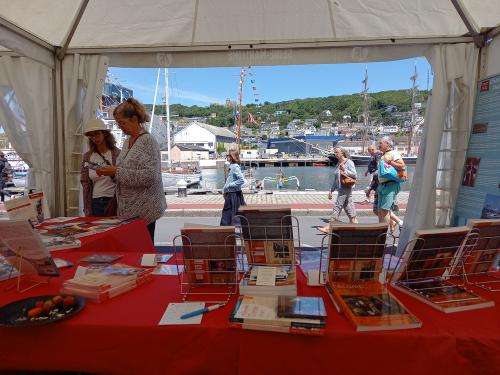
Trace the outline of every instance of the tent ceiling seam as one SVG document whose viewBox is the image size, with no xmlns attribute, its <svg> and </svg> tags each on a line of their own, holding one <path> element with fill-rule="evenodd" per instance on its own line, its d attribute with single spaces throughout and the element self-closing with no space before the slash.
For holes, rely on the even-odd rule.
<svg viewBox="0 0 500 375">
<path fill-rule="evenodd" d="M 18 26 L 6 19 L 0 16 L 0 25 L 24 39 L 26 39 L 51 52 L 55 52 L 55 47 L 48 42 L 33 34 Z"/>
<path fill-rule="evenodd" d="M 334 21 L 332 5 L 332 1 L 330 0 L 326 0 L 328 4 L 329 13 L 331 25 L 332 33 L 332 37 L 335 38 L 336 36 L 335 25 Z"/>
<path fill-rule="evenodd" d="M 195 4 L 195 8 L 193 22 L 193 27 L 191 41 L 193 44 L 195 39 L 196 33 L 197 21 L 199 2 L 199 0 L 196 0 Z"/>
<path fill-rule="evenodd" d="M 84 13 L 87 6 L 90 0 L 81 0 L 78 10 L 71 24 L 68 32 L 63 41 L 62 46 L 57 52 L 57 58 L 61 60 L 63 59 L 65 55 L 71 41 Z"/>
</svg>

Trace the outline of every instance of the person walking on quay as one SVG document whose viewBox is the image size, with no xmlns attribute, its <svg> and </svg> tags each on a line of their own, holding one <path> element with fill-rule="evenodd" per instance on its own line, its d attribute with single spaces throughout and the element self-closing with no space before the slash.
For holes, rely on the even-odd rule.
<svg viewBox="0 0 500 375">
<path fill-rule="evenodd" d="M 87 123 L 85 133 L 88 138 L 88 143 L 89 151 L 84 154 L 81 169 L 81 180 L 83 195 L 84 212 L 85 216 L 115 216 L 117 211 L 116 192 L 116 186 L 115 179 L 109 176 L 101 176 L 97 175 L 96 170 L 102 167 L 112 165 L 116 165 L 116 160 L 120 152 L 116 145 L 116 141 L 113 135 L 101 119 L 92 119 Z"/>
<path fill-rule="evenodd" d="M 351 223 L 358 223 L 356 211 L 352 199 L 352 191 L 357 175 L 355 166 L 346 150 L 341 147 L 335 147 L 334 153 L 338 161 L 337 165 L 334 170 L 332 186 L 328 195 L 328 199 L 331 200 L 333 191 L 337 191 L 338 195 L 333 210 L 330 223 L 325 225 L 318 229 L 322 232 L 329 233 L 331 222 L 337 222 L 342 209 L 344 209 Z"/>
<path fill-rule="evenodd" d="M 379 185 L 377 189 L 378 199 L 378 215 L 380 223 L 387 223 L 390 227 L 391 223 L 391 210 L 396 201 L 397 196 L 400 190 L 400 182 L 387 178 L 379 176 Z M 380 162 L 390 165 L 398 172 L 404 172 L 406 167 L 401 155 L 398 151 L 393 150 L 394 146 L 392 139 L 387 136 L 380 138 L 378 146 L 382 154 Z"/>
<path fill-rule="evenodd" d="M 243 194 L 241 189 L 244 183 L 244 177 L 240 165 L 239 150 L 236 146 L 232 146 L 228 151 L 227 160 L 230 163 L 226 181 L 223 188 L 224 204 L 220 225 L 222 226 L 229 225 L 233 225 L 233 219 L 241 205 L 245 205 Z"/>
<path fill-rule="evenodd" d="M 0 150 L 0 198 L 3 203 L 5 199 L 5 195 L 3 191 L 7 182 L 9 181 L 10 174 L 12 173 L 12 169 L 8 161 L 5 157 L 4 153 Z"/>
<path fill-rule="evenodd" d="M 377 152 L 375 145 L 369 145 L 367 149 L 367 150 L 370 155 L 370 159 L 365 172 L 365 178 L 369 173 L 372 177 L 370 183 L 366 189 L 365 190 L 366 195 L 367 193 L 367 198 L 364 203 L 369 203 L 369 196 L 368 191 L 369 191 L 375 177 L 374 175 L 377 171 L 378 162 L 381 156 L 379 152 Z M 378 185 L 378 180 L 376 181 L 377 185 Z"/>
<path fill-rule="evenodd" d="M 117 189 L 118 215 L 125 216 L 139 216 L 146 221 L 151 239 L 154 244 L 154 237 L 156 222 L 163 215 L 166 208 L 166 203 L 162 181 L 160 148 L 153 136 L 142 127 L 150 119 L 143 105 L 133 98 L 129 98 L 114 109 L 113 116 L 118 126 L 128 137 L 125 141 L 121 152 L 117 159 L 116 166 L 107 166 L 98 170 L 98 175 L 115 176 Z"/>
</svg>

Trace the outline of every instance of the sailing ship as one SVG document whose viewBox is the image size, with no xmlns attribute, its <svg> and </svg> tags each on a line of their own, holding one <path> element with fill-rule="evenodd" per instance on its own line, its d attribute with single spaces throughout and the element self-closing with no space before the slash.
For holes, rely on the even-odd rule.
<svg viewBox="0 0 500 375">
<path fill-rule="evenodd" d="M 408 165 L 415 165 L 417 160 L 417 156 L 413 154 L 413 139 L 417 126 L 421 126 L 423 123 L 417 124 L 417 120 L 418 110 L 416 106 L 417 87 L 416 82 L 418 76 L 415 65 L 415 72 L 410 78 L 412 84 L 411 93 L 412 97 L 411 101 L 410 122 L 408 128 L 408 136 L 406 156 L 402 156 L 404 162 Z M 368 83 L 368 72 L 365 68 L 365 77 L 363 81 L 364 88 L 360 95 L 363 99 L 363 123 L 361 153 L 355 153 L 351 155 L 351 158 L 356 165 L 367 165 L 371 159 L 371 155 L 364 154 L 368 139 L 368 131 L 370 123 L 369 118 L 369 106 Z M 334 154 L 327 155 L 331 161 L 336 163 L 337 160 Z M 345 146 L 349 143 L 340 141 L 338 146 Z"/>
<path fill-rule="evenodd" d="M 171 130 L 170 117 L 169 94 L 169 77 L 168 69 L 164 67 L 165 97 L 165 116 L 166 136 L 167 158 L 167 164 L 164 168 L 162 165 L 162 178 L 164 187 L 173 186 L 177 185 L 178 182 L 184 181 L 188 187 L 196 185 L 200 183 L 202 179 L 201 171 L 196 168 L 186 168 L 181 165 L 176 166 L 172 164 L 171 155 Z M 160 78 L 161 69 L 159 67 L 157 77 L 150 126 L 150 133 L 155 115 L 156 96 L 157 97 Z"/>
</svg>

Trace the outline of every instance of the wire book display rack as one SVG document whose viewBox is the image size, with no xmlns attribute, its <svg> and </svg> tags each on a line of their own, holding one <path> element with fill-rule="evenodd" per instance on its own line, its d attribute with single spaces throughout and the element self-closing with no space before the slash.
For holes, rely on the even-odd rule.
<svg viewBox="0 0 500 375">
<path fill-rule="evenodd" d="M 173 241 L 174 253 L 178 276 L 180 291 L 184 301 L 202 301 L 210 303 L 227 303 L 233 294 L 237 294 L 239 274 L 237 267 L 237 236 L 234 232 L 234 227 L 225 227 L 233 229 L 233 234 L 226 235 L 222 233 L 216 234 L 204 234 L 205 243 L 201 243 L 195 238 L 184 233 L 175 237 Z"/>
<path fill-rule="evenodd" d="M 275 265 L 289 266 L 294 267 L 301 262 L 301 248 L 299 220 L 294 216 L 290 215 L 286 215 L 276 218 L 266 219 L 265 214 L 259 219 L 241 215 L 234 217 L 238 223 L 237 230 L 241 242 L 238 248 L 240 251 L 238 255 L 240 270 L 247 271 L 254 266 Z"/>
<path fill-rule="evenodd" d="M 500 291 L 500 279 L 497 268 L 500 255 L 500 234 L 489 233 L 483 228 L 473 228 L 469 235 L 469 243 L 465 244 L 460 258 L 451 275 L 463 279 L 463 285 L 472 285 L 481 288 L 490 292 L 496 292 Z"/>
<path fill-rule="evenodd" d="M 387 224 L 374 225 L 352 224 L 332 224 L 329 234 L 324 235 L 321 244 L 319 263 L 319 272 L 314 273 L 315 280 L 312 285 L 322 285 L 327 281 L 333 286 L 338 283 L 345 285 L 352 283 L 361 283 L 365 281 L 378 281 L 382 283 L 386 282 L 387 275 L 393 263 L 393 255 L 388 253 L 388 240 L 394 242 L 392 235 L 387 232 Z"/>
<path fill-rule="evenodd" d="M 476 246 L 478 237 L 476 233 L 472 232 L 466 227 L 444 229 L 439 232 L 425 231 L 421 235 L 417 230 L 417 237 L 406 245 L 403 255 L 399 260 L 396 271 L 390 278 L 391 284 L 396 288 L 444 312 L 454 312 L 492 306 L 491 302 L 484 299 L 472 291 L 457 283 L 450 281 L 455 271 L 461 269 L 460 263 L 462 258 Z"/>
</svg>

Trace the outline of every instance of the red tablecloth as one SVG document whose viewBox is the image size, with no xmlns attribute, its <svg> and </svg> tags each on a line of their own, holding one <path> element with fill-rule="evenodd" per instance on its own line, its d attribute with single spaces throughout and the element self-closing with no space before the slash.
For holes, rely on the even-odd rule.
<svg viewBox="0 0 500 375">
<path fill-rule="evenodd" d="M 154 246 L 152 242 L 144 219 L 137 219 L 130 222 L 122 224 L 114 228 L 107 231 L 79 238 L 81 245 L 80 251 L 99 252 L 107 252 L 111 251 L 145 253 L 154 252 Z M 63 223 L 93 222 L 104 218 L 94 217 L 82 217 Z M 47 225 L 58 225 L 55 223 L 45 223 L 39 227 L 42 228 Z M 57 251 L 52 253 L 57 256 Z"/>
<path fill-rule="evenodd" d="M 224 308 L 205 314 L 200 325 L 178 326 L 157 326 L 169 302 L 181 302 L 176 276 L 155 276 L 153 281 L 101 304 L 89 303 L 81 313 L 68 320 L 50 325 L 33 328 L 0 328 L 0 369 L 55 370 L 69 370 L 123 374 L 362 374 L 477 374 L 497 374 L 500 367 L 500 297 L 493 293 L 480 293 L 496 301 L 495 308 L 450 314 L 443 314 L 399 292 L 394 292 L 406 306 L 423 321 L 422 329 L 397 331 L 356 333 L 347 320 L 334 309 L 323 288 L 306 287 L 303 276 L 299 272 L 299 295 L 323 295 L 328 311 L 327 333 L 323 337 L 292 335 L 268 332 L 248 331 L 228 328 L 228 317 L 234 306 L 235 298 Z M 74 269 L 63 269 L 61 278 L 52 280 L 50 284 L 21 295 L 0 291 L 1 304 L 34 295 L 57 293 L 62 280 L 73 275 Z M 88 254 L 74 251 L 60 251 L 57 256 L 73 262 Z M 140 254 L 124 253 L 123 262 L 133 265 L 139 265 Z"/>
</svg>

